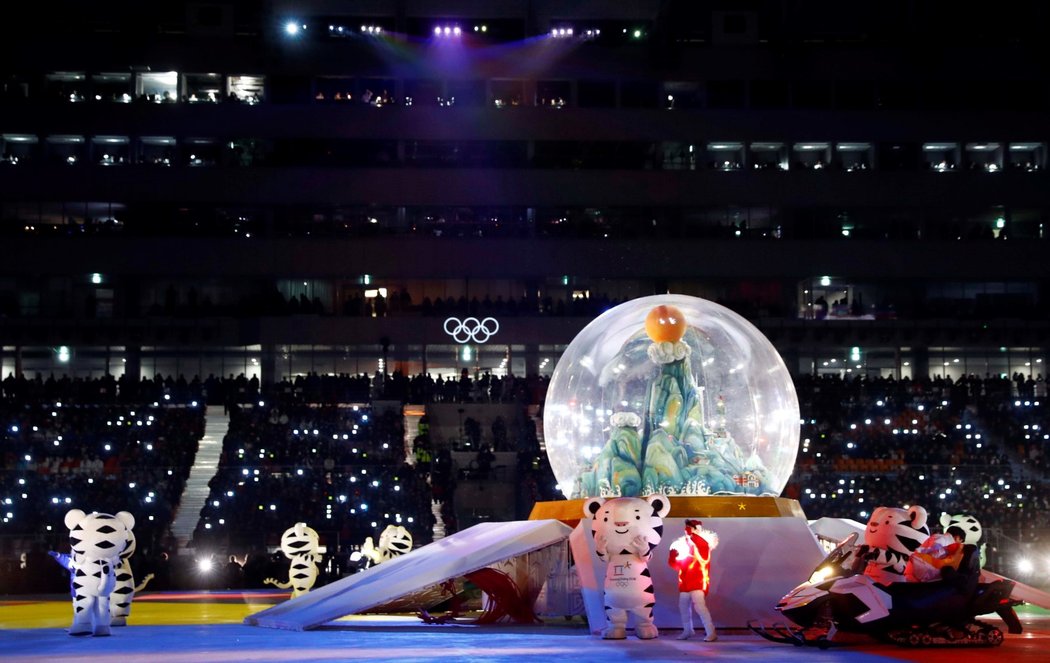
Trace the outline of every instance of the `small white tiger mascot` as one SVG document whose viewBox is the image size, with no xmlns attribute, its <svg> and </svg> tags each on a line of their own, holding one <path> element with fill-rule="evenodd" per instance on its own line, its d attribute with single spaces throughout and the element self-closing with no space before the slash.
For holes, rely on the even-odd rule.
<svg viewBox="0 0 1050 663">
<path fill-rule="evenodd" d="M 905 571 L 910 555 L 928 538 L 930 533 L 927 523 L 928 515 L 926 509 L 916 505 L 907 509 L 881 506 L 873 511 L 864 534 L 864 544 L 858 549 L 858 555 L 868 561 L 864 574 L 878 583 L 886 585 L 892 583 L 906 581 Z"/>
<path fill-rule="evenodd" d="M 110 606 L 111 626 L 118 627 L 126 626 L 127 619 L 130 614 L 132 601 L 136 595 L 142 591 L 154 575 L 150 574 L 144 577 L 140 584 L 136 587 L 134 577 L 130 563 L 130 559 L 136 550 L 136 539 L 133 532 L 129 528 L 127 546 L 120 556 L 120 564 L 116 573 L 116 586 L 111 595 Z"/>
<path fill-rule="evenodd" d="M 965 533 L 964 543 L 979 546 L 980 564 L 982 568 L 986 565 L 986 543 L 980 543 L 983 533 L 983 529 L 979 521 L 971 515 L 965 514 L 949 514 L 943 511 L 940 518 L 940 524 L 943 532 L 947 532 L 949 527 L 956 526 L 962 529 Z"/>
<path fill-rule="evenodd" d="M 282 589 L 292 588 L 292 599 L 310 591 L 316 581 L 318 573 L 317 565 L 321 560 L 319 545 L 319 537 L 316 531 L 309 527 L 305 523 L 299 522 L 283 533 L 281 541 L 281 550 L 291 561 L 289 569 L 289 580 L 285 583 L 281 583 L 273 578 L 266 578 L 263 584 L 270 584 Z"/>
<path fill-rule="evenodd" d="M 604 589 L 604 602 L 607 624 L 601 634 L 604 639 L 625 639 L 628 611 L 637 617 L 635 632 L 639 639 L 650 639 L 658 637 L 658 631 L 653 622 L 654 589 L 648 562 L 652 552 L 660 542 L 663 530 L 663 519 L 671 509 L 667 496 L 656 494 L 645 498 L 623 497 L 606 500 L 602 498 L 589 498 L 584 505 L 584 517 L 592 519 L 591 528 L 596 553 L 607 565 Z"/>
<path fill-rule="evenodd" d="M 360 551 L 356 551 L 351 554 L 351 561 L 361 564 L 362 569 L 403 555 L 411 551 L 413 544 L 412 534 L 402 525 L 388 525 L 380 535 L 378 546 L 374 544 L 371 537 L 367 537 Z"/>
<path fill-rule="evenodd" d="M 136 522 L 132 514 L 122 511 L 114 515 L 97 513 L 86 514 L 78 509 L 72 509 L 64 516 L 64 523 L 70 531 L 69 537 L 72 553 L 72 582 L 74 615 L 69 635 L 110 636 L 110 596 L 116 586 L 116 574 L 121 562 L 120 556 L 128 544 L 129 533 Z"/>
</svg>

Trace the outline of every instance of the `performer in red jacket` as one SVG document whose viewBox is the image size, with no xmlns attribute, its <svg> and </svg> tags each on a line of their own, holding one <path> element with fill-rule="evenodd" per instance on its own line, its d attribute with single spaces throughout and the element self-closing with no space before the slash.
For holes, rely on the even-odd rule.
<svg viewBox="0 0 1050 663">
<path fill-rule="evenodd" d="M 704 529 L 700 520 L 685 520 L 685 535 L 675 540 L 671 546 L 669 556 L 669 565 L 678 571 L 680 597 L 679 608 L 684 629 L 677 639 L 688 639 L 695 634 L 693 627 L 693 609 L 700 615 L 706 634 L 705 641 L 710 642 L 718 639 L 713 622 L 705 600 L 710 584 L 710 562 L 711 552 L 718 544 L 718 537 L 714 532 Z"/>
</svg>

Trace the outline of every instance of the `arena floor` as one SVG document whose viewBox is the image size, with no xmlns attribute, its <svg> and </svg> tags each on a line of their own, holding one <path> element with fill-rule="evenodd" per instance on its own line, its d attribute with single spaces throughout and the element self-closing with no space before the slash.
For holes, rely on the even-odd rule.
<svg viewBox="0 0 1050 663">
<path fill-rule="evenodd" d="M 748 661 L 825 661 L 832 662 L 921 661 L 925 663 L 1009 660 L 1014 663 L 1045 661 L 1050 647 L 1050 612 L 1026 607 L 1020 612 L 1027 631 L 1023 635 L 1009 636 L 1000 648 L 910 650 L 878 643 L 864 643 L 824 650 L 773 644 L 744 631 L 720 633 L 719 642 L 677 641 L 671 631 L 654 641 L 605 641 L 589 635 L 581 620 L 566 622 L 555 620 L 544 626 L 518 626 L 425 625 L 413 617 L 351 617 L 311 632 L 290 632 L 242 625 L 243 618 L 288 596 L 285 592 L 261 591 L 253 592 L 145 592 L 136 599 L 129 627 L 117 629 L 109 638 L 72 638 L 64 632 L 70 621 L 70 604 L 66 597 L 8 597 L 0 602 L 0 659 L 6 661 L 78 661 L 106 663 L 159 660 L 168 663 L 247 661 L 326 661 L 371 660 L 422 661 L 451 658 L 463 661 L 514 661 L 556 659 L 602 663 L 619 660 L 668 661 L 694 658 Z"/>
</svg>

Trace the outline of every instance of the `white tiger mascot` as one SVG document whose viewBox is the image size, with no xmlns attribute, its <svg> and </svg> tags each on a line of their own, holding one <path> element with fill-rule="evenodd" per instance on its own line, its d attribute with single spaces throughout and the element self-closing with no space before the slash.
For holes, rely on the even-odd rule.
<svg viewBox="0 0 1050 663">
<path fill-rule="evenodd" d="M 367 537 L 360 551 L 353 552 L 350 557 L 351 561 L 359 563 L 364 568 L 401 556 L 412 550 L 413 540 L 411 533 L 402 525 L 388 525 L 380 535 L 378 546 L 374 544 L 371 537 Z"/>
<path fill-rule="evenodd" d="M 118 627 L 126 626 L 128 616 L 130 615 L 131 605 L 135 596 L 142 591 L 154 575 L 150 574 L 144 577 L 140 584 L 136 586 L 130 562 L 130 558 L 136 550 L 136 539 L 133 532 L 130 528 L 128 534 L 127 546 L 120 556 L 120 564 L 116 573 L 116 585 L 111 595 L 110 606 L 111 626 Z"/>
<path fill-rule="evenodd" d="M 980 543 L 983 533 L 983 529 L 979 521 L 971 515 L 965 514 L 949 514 L 943 511 L 939 520 L 943 532 L 947 532 L 948 528 L 954 526 L 958 527 L 963 530 L 965 534 L 964 543 L 978 546 L 980 557 L 980 564 L 982 568 L 986 565 L 986 543 Z"/>
<path fill-rule="evenodd" d="M 670 502 L 666 496 L 657 494 L 645 498 L 623 497 L 606 500 L 602 498 L 589 498 L 584 505 L 584 517 L 592 519 L 591 528 L 596 553 L 607 565 L 604 589 L 604 605 L 608 624 L 601 634 L 604 639 L 625 639 L 628 611 L 637 617 L 635 632 L 639 639 L 650 639 L 658 637 L 658 631 L 653 622 L 654 589 L 648 563 L 652 552 L 660 542 L 663 530 L 663 518 L 670 511 Z"/>
<path fill-rule="evenodd" d="M 292 588 L 292 599 L 310 591 L 316 581 L 318 574 L 317 564 L 321 561 L 319 545 L 319 537 L 316 531 L 302 522 L 298 522 L 283 533 L 281 541 L 281 550 L 291 561 L 289 569 L 289 580 L 285 583 L 281 583 L 273 578 L 266 578 L 263 584 L 270 584 L 282 589 Z"/>
<path fill-rule="evenodd" d="M 864 543 L 858 550 L 859 556 L 868 561 L 864 574 L 878 583 L 886 585 L 896 582 L 906 582 L 905 571 L 910 555 L 928 538 L 930 533 L 927 523 L 928 515 L 926 509 L 920 506 L 913 506 L 907 509 L 881 506 L 873 511 L 864 534 Z"/>
<path fill-rule="evenodd" d="M 78 509 L 72 509 L 64 516 L 64 523 L 70 531 L 69 537 L 72 553 L 72 582 L 74 615 L 69 635 L 110 636 L 110 596 L 116 586 L 116 574 L 121 562 L 120 556 L 128 544 L 128 538 L 135 521 L 132 514 L 122 511 L 114 515 L 97 513 L 86 514 Z"/>
</svg>

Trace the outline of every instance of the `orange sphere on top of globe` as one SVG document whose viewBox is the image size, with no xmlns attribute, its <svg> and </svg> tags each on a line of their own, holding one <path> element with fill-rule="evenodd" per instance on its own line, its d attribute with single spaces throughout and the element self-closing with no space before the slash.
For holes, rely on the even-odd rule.
<svg viewBox="0 0 1050 663">
<path fill-rule="evenodd" d="M 686 324 L 685 317 L 681 310 L 673 306 L 665 305 L 658 305 L 647 314 L 645 322 L 645 329 L 648 336 L 651 340 L 658 343 L 665 342 L 679 342 L 683 337 L 686 330 Z"/>
</svg>

